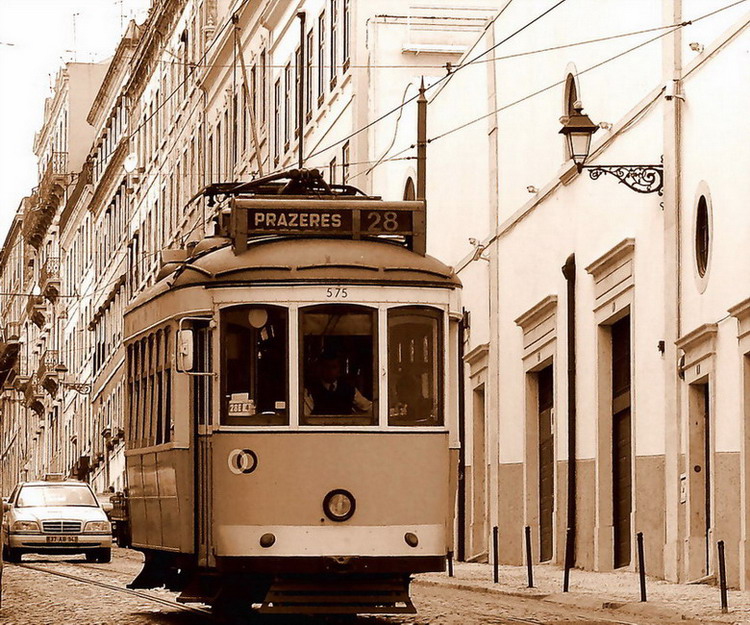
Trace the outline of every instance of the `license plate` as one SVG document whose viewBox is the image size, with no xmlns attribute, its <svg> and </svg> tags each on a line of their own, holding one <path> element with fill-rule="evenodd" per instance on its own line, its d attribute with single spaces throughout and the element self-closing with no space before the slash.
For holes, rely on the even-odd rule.
<svg viewBox="0 0 750 625">
<path fill-rule="evenodd" d="M 78 543 L 78 536 L 64 536 L 46 536 L 46 543 Z"/>
</svg>

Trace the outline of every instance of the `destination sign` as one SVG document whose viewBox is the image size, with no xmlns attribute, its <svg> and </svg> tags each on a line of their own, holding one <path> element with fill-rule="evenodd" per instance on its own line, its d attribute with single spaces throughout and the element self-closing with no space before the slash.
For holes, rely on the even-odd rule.
<svg viewBox="0 0 750 625">
<path fill-rule="evenodd" d="M 424 241 L 424 202 L 402 201 L 392 202 L 373 199 L 351 199 L 329 200 L 325 199 L 249 198 L 240 197 L 232 199 L 232 228 L 235 250 L 243 251 L 247 238 L 274 234 L 308 236 L 346 237 L 355 239 L 387 235 L 404 237 L 408 246 L 415 242 L 416 249 L 422 250 Z"/>
<path fill-rule="evenodd" d="M 294 232 L 329 231 L 333 233 L 343 230 L 348 232 L 352 231 L 352 216 L 351 212 L 332 210 L 272 209 L 248 209 L 248 232 L 258 231 L 275 232 Z"/>
</svg>

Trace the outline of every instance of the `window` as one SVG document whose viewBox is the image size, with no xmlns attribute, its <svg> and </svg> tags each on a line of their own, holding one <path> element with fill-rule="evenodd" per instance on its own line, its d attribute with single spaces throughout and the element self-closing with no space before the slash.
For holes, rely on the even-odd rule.
<svg viewBox="0 0 750 625">
<path fill-rule="evenodd" d="M 709 259 L 710 245 L 710 220 L 708 203 L 705 195 L 700 195 L 696 208 L 695 237 L 695 245 L 696 267 L 699 275 L 702 279 L 707 271 Z"/>
<path fill-rule="evenodd" d="M 325 25 L 325 12 L 322 12 L 318 19 L 318 106 L 322 105 L 325 92 L 325 60 L 326 56 L 325 51 L 326 36 Z"/>
<path fill-rule="evenodd" d="M 261 128 L 265 128 L 266 114 L 266 52 L 262 51 L 260 57 L 260 91 L 259 98 L 260 96 Z"/>
<path fill-rule="evenodd" d="M 349 177 L 350 151 L 350 143 L 347 141 L 342 148 L 342 184 L 347 184 Z"/>
<path fill-rule="evenodd" d="M 299 124 L 300 118 L 298 109 L 299 105 L 299 98 L 302 93 L 302 86 L 301 82 L 303 74 L 302 59 L 302 53 L 300 48 L 297 48 L 295 52 L 295 63 L 294 86 L 294 106 L 295 111 L 294 119 L 295 137 L 299 137 L 300 126 Z"/>
<path fill-rule="evenodd" d="M 66 507 L 70 506 L 99 507 L 97 501 L 88 485 L 70 485 L 66 484 L 53 486 L 41 485 L 28 485 L 21 488 L 15 505 L 20 508 L 27 507 Z"/>
<path fill-rule="evenodd" d="M 284 145 L 284 151 L 288 150 L 290 138 L 290 118 L 293 113 L 291 101 L 293 88 L 292 79 L 291 64 L 286 64 L 284 71 Z"/>
<path fill-rule="evenodd" d="M 276 80 L 274 87 L 274 159 L 276 164 L 279 159 L 280 129 L 280 118 L 281 96 L 281 91 L 280 80 Z"/>
<path fill-rule="evenodd" d="M 311 29 L 308 33 L 306 38 L 305 61 L 305 101 L 306 121 L 310 121 L 312 112 L 313 76 L 313 67 L 312 63 L 313 53 L 313 42 L 314 44 L 313 30 Z"/>
<path fill-rule="evenodd" d="M 433 426 L 443 424 L 442 375 L 442 314 L 436 310 L 418 307 L 405 307 L 390 310 L 388 316 L 388 346 L 389 392 L 388 403 L 389 425 L 416 425 Z"/>
<path fill-rule="evenodd" d="M 222 369 L 225 373 L 222 394 L 222 423 L 229 425 L 283 425 L 288 423 L 287 352 L 287 339 L 288 315 L 286 309 L 272 306 L 243 306 L 225 310 L 222 315 Z"/>
<path fill-rule="evenodd" d="M 300 376 L 301 380 L 301 424 L 306 425 L 371 425 L 377 422 L 376 386 L 374 373 L 377 369 L 376 311 L 362 306 L 331 305 L 306 308 L 300 314 L 300 327 L 302 360 Z"/>
<path fill-rule="evenodd" d="M 350 0 L 343 0 L 343 13 L 342 17 L 343 25 L 342 55 L 343 59 L 343 70 L 345 73 L 348 69 L 350 64 L 350 48 L 351 26 L 351 21 Z"/>
<path fill-rule="evenodd" d="M 338 23 L 338 0 L 330 0 L 330 28 L 331 32 L 330 41 L 330 85 L 332 89 L 336 85 L 337 75 L 337 66 L 338 58 L 337 51 L 338 39 L 337 35 Z"/>
<path fill-rule="evenodd" d="M 329 184 L 336 184 L 337 178 L 336 173 L 337 163 L 336 156 L 329 162 Z"/>
</svg>

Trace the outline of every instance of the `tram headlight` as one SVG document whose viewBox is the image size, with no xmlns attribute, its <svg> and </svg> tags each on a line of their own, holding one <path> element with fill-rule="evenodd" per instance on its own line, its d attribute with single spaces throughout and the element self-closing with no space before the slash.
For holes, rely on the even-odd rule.
<svg viewBox="0 0 750 625">
<path fill-rule="evenodd" d="M 333 521 L 340 522 L 346 521 L 353 516 L 356 508 L 356 501 L 351 493 L 343 489 L 336 489 L 329 492 L 325 497 L 323 501 L 323 510 L 327 517 Z"/>
</svg>

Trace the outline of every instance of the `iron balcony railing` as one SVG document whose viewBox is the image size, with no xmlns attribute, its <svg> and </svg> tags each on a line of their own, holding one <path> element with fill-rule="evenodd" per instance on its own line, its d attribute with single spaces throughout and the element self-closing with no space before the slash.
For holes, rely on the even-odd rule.
<svg viewBox="0 0 750 625">
<path fill-rule="evenodd" d="M 45 378 L 58 375 L 55 368 L 60 364 L 58 350 L 46 350 L 40 359 L 37 374 L 37 378 L 44 383 Z"/>
</svg>

